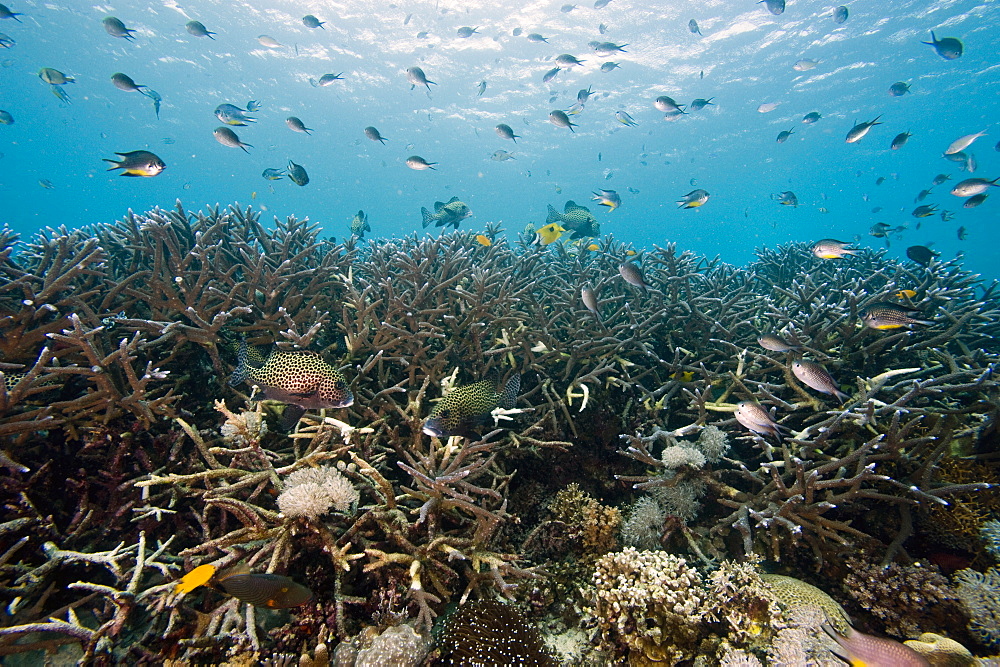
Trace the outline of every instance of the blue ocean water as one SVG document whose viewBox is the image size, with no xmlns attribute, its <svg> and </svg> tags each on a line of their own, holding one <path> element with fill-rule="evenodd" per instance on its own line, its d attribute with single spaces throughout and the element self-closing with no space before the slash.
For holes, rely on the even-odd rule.
<svg viewBox="0 0 1000 667">
<path fill-rule="evenodd" d="M 908 226 L 901 239 L 891 239 L 890 256 L 904 258 L 907 245 L 930 244 L 946 258 L 963 251 L 969 270 L 997 277 L 999 193 L 972 210 L 948 190 L 964 177 L 1000 177 L 999 129 L 996 125 L 1000 39 L 1000 3 L 957 0 L 848 3 L 849 19 L 838 25 L 829 2 L 790 0 L 780 16 L 749 0 L 673 2 L 626 0 L 593 3 L 418 0 L 402 2 L 208 0 L 98 3 L 12 0 L 6 6 L 24 16 L 0 21 L 0 30 L 15 42 L 0 51 L 0 106 L 16 121 L 0 128 L 0 221 L 26 235 L 41 227 L 106 222 L 179 199 L 190 209 L 235 202 L 266 209 L 265 217 L 295 215 L 321 223 L 327 234 L 343 238 L 357 209 L 367 212 L 375 236 L 397 236 L 421 230 L 420 208 L 457 196 L 474 211 L 461 228 L 481 231 L 492 221 L 514 235 L 528 223 L 544 224 L 547 204 L 561 210 L 568 199 L 592 207 L 604 232 L 644 247 L 667 242 L 740 265 L 753 258 L 754 247 L 831 237 L 880 248 L 885 242 L 867 234 L 874 222 Z M 250 152 L 221 145 L 213 137 L 217 104 L 244 105 L 259 100 L 258 122 L 234 129 Z M 140 149 L 157 153 L 168 167 L 155 178 L 122 178 L 101 159 Z M 986 130 L 968 150 L 978 165 L 973 175 L 941 156 L 953 139 Z M 922 202 L 955 213 L 952 220 L 912 217 L 915 197 L 938 173 L 951 176 Z M 668 122 L 652 101 L 665 94 L 686 105 L 696 98 L 712 98 L 713 104 Z M 568 110 L 587 86 L 595 91 L 570 131 L 547 122 L 550 110 Z M 290 158 L 307 169 L 312 181 L 306 186 L 261 178 L 263 169 L 285 167 Z M 159 120 L 148 97 L 112 86 L 114 72 L 123 72 L 163 96 Z M 932 32 L 964 42 L 963 57 L 946 61 L 925 44 Z M 60 87 L 72 98 L 62 103 L 36 73 L 47 66 L 77 79 Z M 588 200 L 600 188 L 616 189 L 624 204 L 611 212 Z M 109 35 L 101 22 L 111 14 L 136 31 L 132 42 Z M 675 202 L 697 186 L 710 192 L 708 204 L 680 211 Z M 543 84 L 542 77 L 564 52 L 584 60 Z M 844 141 L 855 121 L 882 120 L 857 144 Z M 411 88 L 405 72 L 418 65 L 436 85 Z M 626 43 L 625 52 L 602 58 L 588 42 Z M 218 34 L 214 40 L 190 35 L 184 25 L 193 18 Z M 438 164 L 436 170 L 412 171 L 404 161 L 414 153 Z M 515 144 L 496 136 L 494 125 L 506 122 L 521 136 Z M 791 189 L 800 206 L 780 206 L 771 196 Z M 372 124 L 388 139 L 385 145 L 366 139 L 362 129 Z M 284 122 L 295 115 L 315 132 L 293 133 Z M 901 150 L 889 150 L 893 137 L 907 130 L 913 135 Z M 897 80 L 909 83 L 912 91 L 896 98 L 887 91 Z M 309 82 L 342 71 L 344 79 L 319 88 Z M 326 24 L 310 30 L 301 20 L 310 13 Z M 629 128 L 614 119 L 621 109 L 638 123 Z M 823 115 L 814 125 L 800 122 L 812 110 Z M 479 31 L 466 39 L 456 33 L 463 25 Z M 267 34 L 282 46 L 269 48 L 259 42 Z M 528 33 L 541 33 L 549 43 L 529 42 Z M 775 142 L 779 131 L 794 130 L 787 142 Z M 621 66 L 606 73 L 599 67 L 609 60 Z M 491 159 L 502 148 L 515 159 Z M 689 30 L 693 18 L 702 34 Z"/>
</svg>

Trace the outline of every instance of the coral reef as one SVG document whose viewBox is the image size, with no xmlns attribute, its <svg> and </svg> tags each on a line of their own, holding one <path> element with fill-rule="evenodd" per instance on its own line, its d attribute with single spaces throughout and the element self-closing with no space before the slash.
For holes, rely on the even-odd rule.
<svg viewBox="0 0 1000 667">
<path fill-rule="evenodd" d="M 867 250 L 837 263 L 817 260 L 803 243 L 763 250 L 747 268 L 664 247 L 634 257 L 651 288 L 643 294 L 618 277 L 629 247 L 607 236 L 593 249 L 507 240 L 491 225 L 486 247 L 467 232 L 338 243 L 320 238 L 319 225 L 290 218 L 265 226 L 254 211 L 237 207 L 190 212 L 179 204 L 78 230 L 46 229 L 25 240 L 0 230 L 0 464 L 8 471 L 0 480 L 0 589 L 11 602 L 0 622 L 0 655 L 79 644 L 85 660 L 214 662 L 324 655 L 338 642 L 405 624 L 421 637 L 449 605 L 504 598 L 520 600 L 534 619 L 557 613 L 569 625 L 586 617 L 578 588 L 599 573 L 605 644 L 615 653 L 689 659 L 739 649 L 762 658 L 785 635 L 753 573 L 726 561 L 767 557 L 789 567 L 836 573 L 845 556 L 864 548 L 872 563 L 911 565 L 912 551 L 961 550 L 972 558 L 996 501 L 994 446 L 1000 414 L 997 377 L 1000 296 L 953 260 L 920 267 Z M 310 350 L 343 375 L 355 403 L 344 408 L 311 411 L 287 429 L 290 411 L 228 382 L 241 338 L 282 351 Z M 523 378 L 514 408 L 494 411 L 479 438 L 429 438 L 423 423 L 447 385 L 473 383 L 493 374 Z M 313 591 L 312 601 L 287 611 L 256 608 L 211 587 L 177 593 L 176 578 L 202 564 L 225 569 L 239 562 L 262 574 L 283 574 Z M 859 326 L 860 310 L 901 293 L 934 326 L 882 331 Z M 791 363 L 804 356 L 826 367 L 849 397 L 841 404 L 800 384 Z M 735 417 L 739 401 L 750 401 L 776 422 L 780 437 L 749 431 Z M 618 549 L 619 508 L 630 505 L 623 541 L 650 549 L 684 550 L 693 559 Z M 801 347 L 781 354 L 756 345 L 757 335 L 780 331 Z M 614 602 L 655 623 L 638 632 L 612 611 Z M 599 320 L 579 299 L 586 283 L 596 286 Z M 628 598 L 611 577 L 628 571 L 639 598 Z M 726 592 L 744 612 L 723 611 L 715 599 Z M 676 598 L 675 614 L 643 606 Z"/>
<path fill-rule="evenodd" d="M 1000 646 L 1000 569 L 992 567 L 984 573 L 969 569 L 962 570 L 956 573 L 954 578 L 957 583 L 956 592 L 968 614 L 970 631 L 984 646 L 994 649 Z"/>
<path fill-rule="evenodd" d="M 441 654 L 440 664 L 467 667 L 488 667 L 499 664 L 552 667 L 558 664 L 545 645 L 540 633 L 515 606 L 495 600 L 484 599 L 467 603 L 443 620 L 439 633 L 439 642 Z"/>
</svg>

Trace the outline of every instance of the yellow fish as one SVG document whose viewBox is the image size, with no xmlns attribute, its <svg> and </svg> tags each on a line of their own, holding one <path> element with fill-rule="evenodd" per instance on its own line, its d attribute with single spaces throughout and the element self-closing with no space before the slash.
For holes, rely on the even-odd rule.
<svg viewBox="0 0 1000 667">
<path fill-rule="evenodd" d="M 566 230 L 557 223 L 553 222 L 542 227 L 536 231 L 536 236 L 537 242 L 541 245 L 547 245 L 552 243 L 559 239 Z"/>
<path fill-rule="evenodd" d="M 255 191 L 254 190 L 251 194 L 251 198 L 252 200 L 257 198 L 257 192 Z"/>
<path fill-rule="evenodd" d="M 587 250 L 592 251 L 599 251 L 599 247 L 596 243 L 592 243 L 586 247 Z"/>
<path fill-rule="evenodd" d="M 625 254 L 628 256 L 634 256 L 638 253 L 634 250 L 630 250 L 627 250 Z"/>
<path fill-rule="evenodd" d="M 671 375 L 671 378 L 677 381 L 684 383 L 689 383 L 695 378 L 695 373 L 691 371 L 677 371 Z"/>
<path fill-rule="evenodd" d="M 209 581 L 214 575 L 216 571 L 216 567 L 210 564 L 206 564 L 197 567 L 186 574 L 177 582 L 174 590 L 175 594 L 190 592 L 203 585 Z"/>
<path fill-rule="evenodd" d="M 492 245 L 492 241 L 489 238 L 482 234 L 475 235 L 475 241 L 484 246 L 488 247 Z"/>
<path fill-rule="evenodd" d="M 899 298 L 900 299 L 905 298 L 909 298 L 911 299 L 917 296 L 918 293 L 916 291 L 908 289 L 904 289 L 894 294 L 895 298 Z"/>
</svg>

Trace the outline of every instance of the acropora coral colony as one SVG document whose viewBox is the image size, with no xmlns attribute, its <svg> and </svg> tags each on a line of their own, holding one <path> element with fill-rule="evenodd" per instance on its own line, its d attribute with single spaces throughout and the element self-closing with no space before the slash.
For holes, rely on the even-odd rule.
<svg viewBox="0 0 1000 667">
<path fill-rule="evenodd" d="M 58 653 L 87 663 L 374 664 L 836 664 L 852 645 L 892 651 L 934 664 L 969 664 L 1000 646 L 1000 582 L 997 539 L 1000 295 L 955 260 L 902 264 L 870 248 L 839 260 L 818 260 L 804 243 L 759 250 L 746 268 L 666 247 L 637 251 L 609 236 L 588 244 L 513 242 L 489 226 L 486 245 L 471 232 L 338 242 L 320 237 L 318 225 L 290 218 L 267 229 L 250 208 L 188 212 L 178 205 L 78 230 L 47 228 L 24 240 L 0 230 L 0 443 L 2 451 L 0 546 L 0 655 Z M 424 422 L 444 393 L 487 379 L 519 392 L 511 404 L 496 399 L 462 436 L 428 435 Z M 341 407 L 310 407 L 290 383 L 277 401 L 269 359 L 294 377 L 300 359 L 331 382 Z M 896 304 L 931 324 L 867 327 L 858 314 L 873 303 Z M 765 333 L 789 343 L 783 352 L 757 344 Z M 638 269 L 649 289 L 621 279 Z M 802 376 L 801 359 L 825 379 Z"/>
</svg>

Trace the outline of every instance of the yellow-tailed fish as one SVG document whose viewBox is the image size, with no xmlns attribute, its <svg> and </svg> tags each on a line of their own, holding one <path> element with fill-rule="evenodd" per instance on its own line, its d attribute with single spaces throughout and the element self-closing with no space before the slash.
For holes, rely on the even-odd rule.
<svg viewBox="0 0 1000 667">
<path fill-rule="evenodd" d="M 875 302 L 862 309 L 859 314 L 863 323 L 870 328 L 878 330 L 885 330 L 906 327 L 913 325 L 933 325 L 933 321 L 917 319 L 911 316 L 920 314 L 920 311 L 892 303 L 884 302 Z"/>
<path fill-rule="evenodd" d="M 596 243 L 592 243 L 588 245 L 587 244 L 586 249 L 590 251 L 599 251 L 599 247 Z"/>
<path fill-rule="evenodd" d="M 917 296 L 918 294 L 916 291 L 908 289 L 904 289 L 895 293 L 894 296 L 901 299 L 903 298 L 907 298 L 911 299 Z"/>
<path fill-rule="evenodd" d="M 175 594 L 188 593 L 205 584 L 213 577 L 216 571 L 216 566 L 209 564 L 205 564 L 195 568 L 183 576 L 176 584 L 174 590 Z"/>
<path fill-rule="evenodd" d="M 822 239 L 814 244 L 811 249 L 812 254 L 818 258 L 825 259 L 836 259 L 844 257 L 846 255 L 852 255 L 857 254 L 858 250 L 848 248 L 851 242 L 844 242 L 833 239 Z"/>
</svg>

